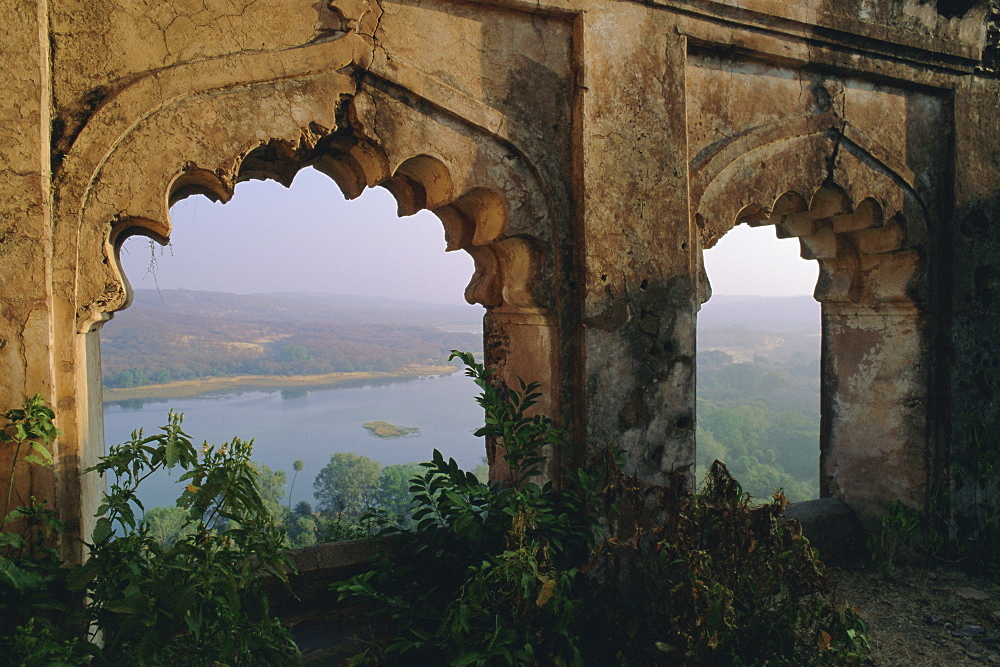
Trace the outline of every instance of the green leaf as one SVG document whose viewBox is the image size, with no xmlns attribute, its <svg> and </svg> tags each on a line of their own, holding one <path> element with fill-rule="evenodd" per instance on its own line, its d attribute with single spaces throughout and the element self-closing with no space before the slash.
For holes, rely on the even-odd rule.
<svg viewBox="0 0 1000 667">
<path fill-rule="evenodd" d="M 110 520 L 105 517 L 99 517 L 96 523 L 92 536 L 94 543 L 99 545 L 105 542 L 112 534 L 112 525 Z"/>
<path fill-rule="evenodd" d="M 73 568 L 67 573 L 67 588 L 70 590 L 79 591 L 83 590 L 96 578 L 103 568 L 103 564 L 92 558 L 84 564 Z"/>
<path fill-rule="evenodd" d="M 23 461 L 36 464 L 43 467 L 47 467 L 51 465 L 51 459 L 47 460 L 43 458 L 33 454 L 28 454 L 23 457 Z"/>
<path fill-rule="evenodd" d="M 36 441 L 32 441 L 30 446 L 46 463 L 47 465 L 51 465 L 53 461 L 53 458 L 49 447 L 45 444 Z"/>
</svg>

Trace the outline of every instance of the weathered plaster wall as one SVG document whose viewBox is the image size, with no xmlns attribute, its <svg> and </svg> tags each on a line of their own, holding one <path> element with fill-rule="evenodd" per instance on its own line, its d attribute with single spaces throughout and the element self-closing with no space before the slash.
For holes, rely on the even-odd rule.
<svg viewBox="0 0 1000 667">
<path fill-rule="evenodd" d="M 939 491 L 953 494 L 949 502 L 938 495 L 935 509 L 942 516 L 950 516 L 963 537 L 977 537 L 976 519 L 989 512 L 995 516 L 1000 500 L 1000 483 L 995 472 L 1000 456 L 1000 439 L 996 427 L 1000 406 L 1000 297 L 1000 141 L 1000 80 L 975 77 L 964 81 L 955 94 L 955 204 L 948 241 L 952 255 L 947 278 L 955 298 L 950 302 L 949 327 L 942 337 L 951 343 L 945 350 L 943 381 L 948 383 L 952 420 L 936 458 L 941 474 Z"/>
<path fill-rule="evenodd" d="M 5 26 L 6 35 L 0 42 L 0 84 L 8 93 L 0 107 L 0 216 L 0 399 L 4 410 L 20 406 L 26 397 L 39 393 L 49 397 L 54 396 L 52 346 L 52 307 L 49 290 L 52 253 L 48 155 L 49 95 L 49 57 L 46 31 L 47 9 L 46 4 L 26 1 L 5 2 L 0 8 L 0 18 Z M 36 470 L 18 476 L 14 497 L 25 503 L 32 493 L 41 498 L 51 498 L 54 491 L 52 476 Z M 71 457 L 57 452 L 63 471 L 61 481 L 72 485 L 77 462 Z M 8 472 L 11 462 L 7 450 L 0 450 L 0 471 Z"/>
<path fill-rule="evenodd" d="M 628 471 L 661 483 L 668 472 L 694 462 L 694 349 L 692 333 L 695 308 L 691 259 L 692 237 L 687 211 L 684 64 L 686 46 L 669 15 L 633 4 L 595 6 L 588 14 L 584 37 L 586 71 L 582 144 L 582 286 L 585 296 L 584 311 L 587 443 L 594 448 L 613 446 L 624 449 Z"/>
</svg>

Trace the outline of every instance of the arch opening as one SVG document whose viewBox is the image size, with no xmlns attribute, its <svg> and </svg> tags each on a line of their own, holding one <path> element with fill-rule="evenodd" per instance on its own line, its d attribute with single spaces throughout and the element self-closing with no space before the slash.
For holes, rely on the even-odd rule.
<svg viewBox="0 0 1000 667">
<path fill-rule="evenodd" d="M 798 243 L 751 224 L 737 224 L 709 250 L 704 251 L 705 277 L 711 280 L 712 297 L 701 306 L 698 317 L 696 465 L 703 474 L 715 459 L 723 461 L 749 494 L 767 500 L 779 487 L 792 502 L 809 500 L 819 496 L 820 384 L 820 311 L 812 294 L 817 281 L 817 264 L 800 259 Z"/>
<path fill-rule="evenodd" d="M 751 227 L 772 226 L 778 238 L 798 239 L 801 258 L 818 260 L 819 273 L 813 295 L 821 305 L 820 367 L 819 496 L 836 496 L 848 502 L 863 518 L 885 511 L 892 499 L 922 507 L 927 483 L 926 459 L 928 375 L 926 319 L 922 313 L 925 271 L 920 249 L 913 239 L 920 236 L 900 199 L 899 208 L 885 209 L 893 197 L 877 196 L 855 197 L 830 180 L 812 193 L 783 192 L 770 203 L 744 203 L 727 225 L 697 216 L 703 249 L 710 249 L 726 231 L 743 222 Z M 712 294 L 702 270 L 702 301 Z M 721 202 L 715 201 L 710 206 L 718 209 Z"/>
<path fill-rule="evenodd" d="M 423 211 L 400 221 L 391 188 L 370 190 L 357 202 L 347 203 L 316 168 L 296 171 L 291 191 L 283 191 L 273 182 L 241 183 L 219 201 L 232 200 L 224 207 L 195 196 L 173 206 L 170 253 L 153 252 L 137 236 L 154 236 L 156 228 L 146 225 L 123 226 L 114 239 L 125 273 L 135 281 L 135 305 L 103 330 L 107 399 L 123 397 L 105 411 L 108 441 L 120 441 L 140 420 L 162 421 L 167 406 L 154 397 L 217 387 L 242 390 L 211 399 L 177 396 L 169 401 L 189 414 L 190 432 L 218 441 L 237 435 L 257 438 L 256 457 L 267 468 L 265 489 L 275 493 L 284 469 L 288 483 L 297 473 L 296 497 L 271 498 L 270 508 L 283 512 L 296 547 L 318 536 L 308 525 L 320 509 L 329 525 L 336 501 L 329 494 L 313 499 L 310 483 L 334 463 L 361 471 L 360 463 L 343 460 L 349 453 L 378 463 L 380 485 L 369 498 L 401 511 L 400 500 L 381 487 L 392 481 L 397 497 L 417 461 L 429 459 L 434 446 L 485 478 L 483 443 L 470 435 L 482 423 L 473 385 L 454 365 L 445 369 L 450 348 L 482 352 L 482 307 L 463 304 L 462 283 L 475 271 L 475 228 L 485 219 L 499 236 L 497 196 L 483 187 L 443 205 L 461 213 L 470 229 L 467 244 L 447 243 L 448 249 L 468 248 L 474 252 L 440 254 L 442 236 L 448 237 L 447 213 Z M 332 292 L 361 292 L 352 299 L 300 293 L 322 287 Z M 148 505 L 168 505 L 172 500 L 167 482 Z M 173 193 L 191 194 L 190 179 L 180 178 Z M 275 171 L 262 169 L 257 157 L 251 163 L 255 180 Z M 359 514 L 344 505 L 335 513 L 354 518 Z M 282 248 L 282 242 L 298 236 L 297 248 Z M 171 359 L 186 358 L 180 368 L 165 367 Z M 133 346 L 131 362 L 123 358 L 126 345 Z M 437 272 L 444 256 L 453 266 Z M 312 502 L 312 511 L 303 513 L 302 501 Z M 147 272 L 151 256 L 160 268 Z M 396 433 L 392 426 L 421 431 Z M 197 175 L 219 190 L 210 176 Z M 347 232 L 344 223 L 361 220 Z M 291 463 L 303 460 L 301 473 Z M 395 280 L 379 280 L 390 272 Z M 226 252 L 244 260 L 231 261 Z"/>
</svg>

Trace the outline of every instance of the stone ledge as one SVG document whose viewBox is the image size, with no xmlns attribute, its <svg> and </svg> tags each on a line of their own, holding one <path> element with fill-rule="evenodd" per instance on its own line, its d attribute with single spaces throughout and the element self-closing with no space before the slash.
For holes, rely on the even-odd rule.
<svg viewBox="0 0 1000 667">
<path fill-rule="evenodd" d="M 803 533 L 817 550 L 825 563 L 846 564 L 858 561 L 867 556 L 868 550 L 862 525 L 853 511 L 848 505 L 838 498 L 822 498 L 802 502 L 792 503 L 787 506 L 784 519 L 797 519 L 802 527 Z"/>
</svg>

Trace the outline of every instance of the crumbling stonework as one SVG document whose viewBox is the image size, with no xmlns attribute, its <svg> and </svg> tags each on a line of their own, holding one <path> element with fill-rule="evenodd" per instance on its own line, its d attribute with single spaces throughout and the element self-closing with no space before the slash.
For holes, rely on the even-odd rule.
<svg viewBox="0 0 1000 667">
<path fill-rule="evenodd" d="M 1000 206 L 996 175 L 1000 169 L 1000 82 L 990 76 L 989 4 L 956 0 L 660 0 L 644 3 L 611 0 L 493 1 L 421 0 L 214 0 L 193 2 L 13 0 L 3 8 L 3 105 L 0 229 L 0 403 L 11 406 L 38 391 L 55 402 L 62 431 L 54 477 L 19 480 L 23 491 L 51 497 L 74 531 L 86 529 L 98 489 L 78 473 L 103 450 L 98 329 L 130 297 L 116 254 L 126 236 L 140 233 L 164 242 L 171 234 L 168 204 L 195 193 L 226 201 L 240 180 L 270 177 L 286 184 L 306 165 L 328 174 L 350 198 L 375 185 L 391 190 L 403 216 L 427 208 L 442 218 L 449 250 L 469 252 L 476 264 L 465 296 L 486 308 L 487 357 L 503 376 L 539 379 L 546 389 L 546 410 L 567 430 L 577 449 L 552 455 L 551 474 L 582 461 L 586 448 L 623 447 L 630 471 L 656 483 L 695 460 L 695 331 L 698 307 L 711 294 L 700 255 L 736 224 L 765 225 L 800 241 L 803 256 L 821 265 L 816 297 L 823 303 L 822 490 L 870 518 L 895 498 L 922 507 L 932 490 L 950 489 L 982 447 L 970 421 L 998 415 L 1000 388 L 993 345 L 1000 315 Z"/>
</svg>

